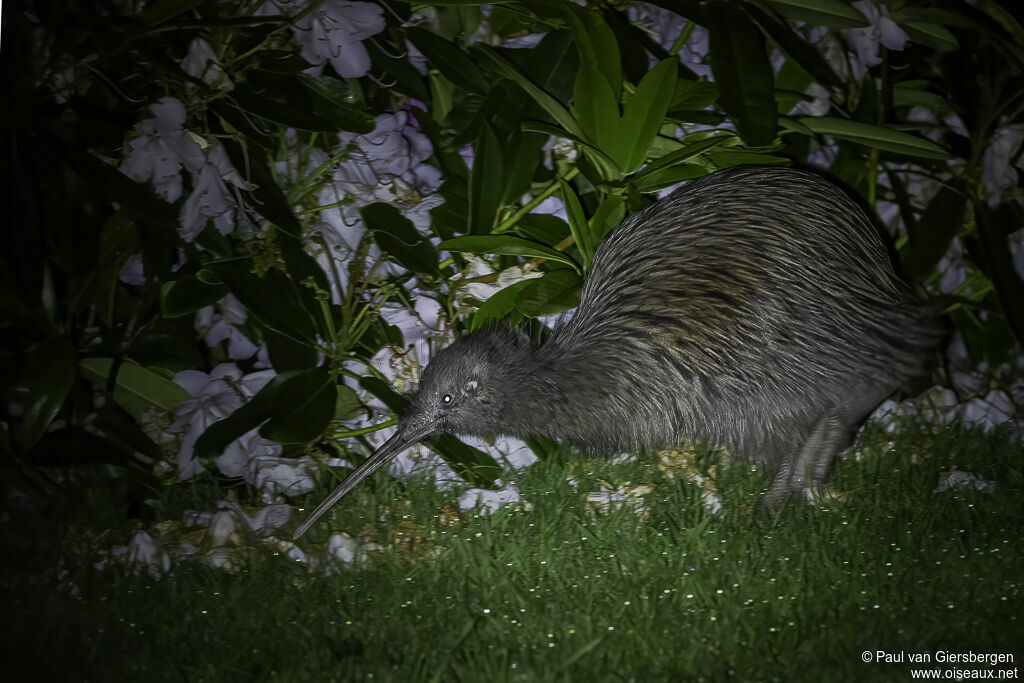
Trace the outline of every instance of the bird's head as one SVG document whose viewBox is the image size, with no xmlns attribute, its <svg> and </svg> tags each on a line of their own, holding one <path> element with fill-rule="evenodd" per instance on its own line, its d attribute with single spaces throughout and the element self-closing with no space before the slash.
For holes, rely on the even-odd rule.
<svg viewBox="0 0 1024 683">
<path fill-rule="evenodd" d="M 495 434 L 501 430 L 505 394 L 528 358 L 530 351 L 529 341 L 522 332 L 501 328 L 481 331 L 456 341 L 439 352 L 428 365 L 405 413 L 398 425 L 421 438 L 430 434 L 449 433 L 486 436 Z"/>
<path fill-rule="evenodd" d="M 409 447 L 431 436 L 448 433 L 480 435 L 491 435 L 500 432 L 505 411 L 504 396 L 510 383 L 530 359 L 532 346 L 527 336 L 519 330 L 501 327 L 478 331 L 453 343 L 439 352 L 424 371 L 422 378 L 398 424 L 396 432 L 322 502 L 295 534 L 297 539 L 325 512 L 363 480 Z"/>
</svg>

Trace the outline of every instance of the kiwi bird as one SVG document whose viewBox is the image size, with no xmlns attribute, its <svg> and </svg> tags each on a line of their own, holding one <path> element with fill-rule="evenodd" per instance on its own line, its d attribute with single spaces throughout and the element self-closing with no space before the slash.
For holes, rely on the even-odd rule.
<svg viewBox="0 0 1024 683">
<path fill-rule="evenodd" d="M 769 462 L 778 469 L 761 503 L 770 510 L 825 483 L 837 453 L 848 444 L 859 424 L 884 399 L 922 371 L 943 333 L 933 311 L 897 276 L 884 243 L 865 211 L 836 184 L 815 173 L 786 168 L 747 166 L 715 172 L 685 185 L 655 204 L 624 219 L 596 249 L 575 313 L 541 345 L 511 326 L 480 330 L 448 345 L 428 364 L 396 431 L 317 508 L 295 534 L 296 538 L 362 480 L 412 444 L 437 434 L 543 436 L 569 441 L 597 454 L 669 447 L 696 440 Z"/>
</svg>

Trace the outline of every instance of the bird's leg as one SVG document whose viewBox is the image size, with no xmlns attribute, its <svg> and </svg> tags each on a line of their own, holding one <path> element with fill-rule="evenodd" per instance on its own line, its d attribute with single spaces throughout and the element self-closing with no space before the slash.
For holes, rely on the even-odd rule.
<svg viewBox="0 0 1024 683">
<path fill-rule="evenodd" d="M 813 425 L 803 443 L 794 449 L 780 464 L 778 472 L 760 504 L 768 512 L 774 511 L 787 501 L 802 497 L 809 491 L 814 496 L 828 478 L 838 452 L 850 442 L 856 427 L 893 389 L 888 387 L 885 391 L 877 390 L 858 392 L 853 399 L 834 408 L 828 409 Z"/>
<path fill-rule="evenodd" d="M 802 496 L 808 487 L 808 482 L 816 480 L 819 471 L 827 472 L 837 449 L 835 445 L 839 438 L 834 411 L 827 412 L 815 423 L 803 443 L 793 448 L 781 462 L 771 485 L 759 504 L 766 512 L 774 512 L 788 501 Z"/>
</svg>

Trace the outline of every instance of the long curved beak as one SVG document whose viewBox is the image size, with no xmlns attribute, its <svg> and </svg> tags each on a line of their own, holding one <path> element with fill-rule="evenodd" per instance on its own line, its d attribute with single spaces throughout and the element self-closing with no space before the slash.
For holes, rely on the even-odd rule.
<svg viewBox="0 0 1024 683">
<path fill-rule="evenodd" d="M 318 519 L 361 482 L 407 448 L 413 445 L 429 434 L 429 429 L 404 429 L 400 426 L 398 430 L 386 441 L 360 466 L 355 470 L 315 509 L 307 519 L 296 531 L 293 536 L 294 541 L 303 535 Z"/>
</svg>

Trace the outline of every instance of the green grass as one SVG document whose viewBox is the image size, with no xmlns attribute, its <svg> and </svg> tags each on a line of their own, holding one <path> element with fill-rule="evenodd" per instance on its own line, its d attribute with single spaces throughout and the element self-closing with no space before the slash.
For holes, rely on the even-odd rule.
<svg viewBox="0 0 1024 683">
<path fill-rule="evenodd" d="M 320 577 L 269 551 L 235 574 L 183 562 L 158 581 L 117 568 L 96 571 L 85 553 L 68 550 L 88 531 L 114 528 L 102 542 L 125 543 L 130 531 L 116 489 L 82 492 L 48 515 L 0 524 L 4 547 L 2 608 L 5 680 L 288 681 L 371 680 L 398 681 L 659 681 L 692 680 L 785 681 L 910 680 L 911 664 L 863 663 L 862 651 L 1013 653 L 1018 666 L 1024 654 L 1024 497 L 1024 447 L 1005 434 L 943 434 L 935 438 L 907 432 L 891 453 L 840 462 L 834 488 L 851 494 L 841 502 L 793 506 L 767 521 L 749 512 L 768 475 L 741 464 L 722 466 L 717 481 L 725 508 L 715 516 L 702 509 L 696 485 L 661 474 L 653 457 L 616 466 L 604 460 L 539 462 L 516 479 L 532 510 L 503 510 L 489 516 L 465 515 L 454 527 L 440 523 L 438 511 L 451 499 L 426 487 L 403 486 L 381 475 L 338 506 L 335 524 L 355 535 L 369 523 L 386 549 L 367 564 Z M 582 498 L 602 481 L 657 484 L 647 498 L 646 518 L 624 509 L 597 515 Z M 953 466 L 998 482 L 994 494 L 963 490 L 932 494 L 941 474 Z M 177 494 L 158 502 L 154 519 L 173 517 L 202 494 L 202 485 L 181 485 Z M 308 548 L 327 540 L 326 530 L 317 527 L 299 545 Z M 416 538 L 415 545 L 385 542 L 395 536 Z M 876 430 L 868 430 L 864 443 L 885 441 Z M 566 481 L 570 467 L 580 490 Z"/>
</svg>

